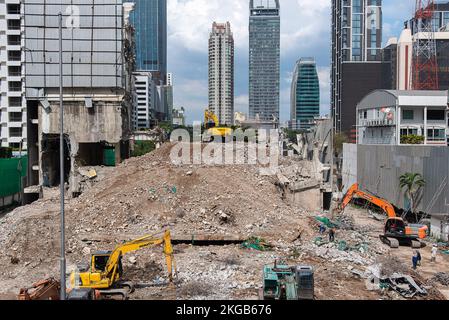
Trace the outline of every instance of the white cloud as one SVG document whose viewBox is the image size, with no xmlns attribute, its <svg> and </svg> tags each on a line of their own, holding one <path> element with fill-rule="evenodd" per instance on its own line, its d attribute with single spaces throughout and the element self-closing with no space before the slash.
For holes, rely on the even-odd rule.
<svg viewBox="0 0 449 320">
<path fill-rule="evenodd" d="M 234 34 L 236 59 L 235 70 L 235 102 L 236 110 L 247 112 L 248 104 L 248 42 L 249 0 L 168 0 L 168 47 L 169 71 L 174 73 L 177 85 L 174 89 L 175 99 L 175 105 L 185 107 L 190 122 L 193 118 L 202 119 L 201 111 L 207 104 L 207 63 L 208 41 L 209 34 L 213 21 L 222 22 L 229 21 Z M 322 112 L 328 113 L 330 101 L 330 81 L 329 74 L 330 68 L 331 0 L 281 0 L 281 121 L 289 119 L 289 108 L 291 75 L 296 61 L 301 57 L 316 57 L 320 81 Z M 403 22 L 413 14 L 414 1 L 406 0 L 383 0 L 384 24 L 384 43 L 391 36 L 398 36 Z"/>
</svg>

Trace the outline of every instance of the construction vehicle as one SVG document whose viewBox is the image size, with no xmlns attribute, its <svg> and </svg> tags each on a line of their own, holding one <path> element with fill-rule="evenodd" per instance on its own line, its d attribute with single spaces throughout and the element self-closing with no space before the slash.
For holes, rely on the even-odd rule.
<svg viewBox="0 0 449 320">
<path fill-rule="evenodd" d="M 270 265 L 266 265 L 263 272 L 264 280 L 263 290 L 261 296 L 262 300 L 314 300 L 314 272 L 312 267 L 308 266 L 299 266 L 293 267 L 283 264 L 279 264 L 275 261 L 274 266 Z"/>
<path fill-rule="evenodd" d="M 384 234 L 379 236 L 382 242 L 388 245 L 392 248 L 399 248 L 400 245 L 407 246 L 411 246 L 414 248 L 421 248 L 422 244 L 421 239 L 426 239 L 428 232 L 428 227 L 425 225 L 415 225 L 409 224 L 402 218 L 397 216 L 395 209 L 392 204 L 385 200 L 372 195 L 360 190 L 358 185 L 356 182 L 347 192 L 339 206 L 338 210 L 342 212 L 354 197 L 360 198 L 365 200 L 381 209 L 387 214 L 388 218 L 385 224 Z"/>
<path fill-rule="evenodd" d="M 176 266 L 173 255 L 170 232 L 166 231 L 163 236 L 158 238 L 153 235 L 148 235 L 138 239 L 127 242 L 118 246 L 112 251 L 103 251 L 92 254 L 90 263 L 90 267 L 78 267 L 79 272 L 71 272 L 69 283 L 70 288 L 68 291 L 70 296 L 75 297 L 71 300 L 84 300 L 86 297 L 95 295 L 101 298 L 113 298 L 118 296 L 125 300 L 129 297 L 127 296 L 134 291 L 134 285 L 130 282 L 125 282 L 121 279 L 123 275 L 122 258 L 126 253 L 136 251 L 151 246 L 163 245 L 170 283 L 173 283 L 174 276 L 176 276 Z"/>
<path fill-rule="evenodd" d="M 18 296 L 18 300 L 30 300 L 34 301 L 39 300 L 60 300 L 60 283 L 52 277 L 48 279 L 42 280 L 33 284 L 30 288 L 25 288 L 21 289 Z"/>
<path fill-rule="evenodd" d="M 210 142 L 213 136 L 214 137 L 222 137 L 223 141 L 227 137 L 228 137 L 232 136 L 233 132 L 234 131 L 230 128 L 224 127 L 220 127 L 219 120 L 217 116 L 211 111 L 208 109 L 206 109 L 204 115 L 204 122 L 205 128 L 207 131 L 207 133 L 204 140 L 206 142 Z"/>
</svg>

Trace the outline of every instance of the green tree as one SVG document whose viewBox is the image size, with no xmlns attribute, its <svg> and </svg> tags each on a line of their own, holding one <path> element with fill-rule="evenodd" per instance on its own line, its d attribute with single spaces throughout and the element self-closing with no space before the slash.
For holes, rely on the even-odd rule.
<svg viewBox="0 0 449 320">
<path fill-rule="evenodd" d="M 342 154 L 343 150 L 343 144 L 348 142 L 349 141 L 348 136 L 344 133 L 338 133 L 334 135 L 333 144 L 334 142 L 334 152 L 336 156 L 338 156 Z"/>
<path fill-rule="evenodd" d="M 426 183 L 422 175 L 418 173 L 404 173 L 400 178 L 400 184 L 401 190 L 405 189 L 405 193 L 410 201 L 410 207 L 411 211 L 417 215 L 417 207 L 418 203 L 417 198 L 419 194 L 422 189 L 426 184 Z"/>
</svg>

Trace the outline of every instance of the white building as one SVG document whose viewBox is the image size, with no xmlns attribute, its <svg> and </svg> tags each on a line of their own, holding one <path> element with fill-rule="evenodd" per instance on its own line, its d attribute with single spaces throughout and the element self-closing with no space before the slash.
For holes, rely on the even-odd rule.
<svg viewBox="0 0 449 320">
<path fill-rule="evenodd" d="M 176 126 L 185 126 L 185 111 L 184 107 L 182 107 L 179 109 L 173 108 L 172 117 L 172 124 Z"/>
<path fill-rule="evenodd" d="M 153 80 L 150 72 L 137 72 L 133 74 L 135 78 L 136 99 L 134 108 L 133 113 L 134 130 L 147 129 L 151 127 L 156 118 L 155 111 L 155 107 L 157 99 L 157 88 Z"/>
<path fill-rule="evenodd" d="M 22 49 L 24 45 L 24 41 L 22 35 L 24 30 L 21 18 L 21 0 L 5 0 L 0 2 L 0 106 L 0 131 L 1 147 L 7 147 L 20 148 L 22 143 L 22 149 L 27 149 L 26 105 L 23 80 L 24 74 L 22 69 L 24 58 L 22 54 Z"/>
<path fill-rule="evenodd" d="M 211 30 L 209 41 L 209 109 L 214 112 L 218 118 L 220 123 L 230 125 L 234 124 L 234 41 L 230 23 L 218 23 L 214 22 Z"/>
<path fill-rule="evenodd" d="M 357 106 L 357 118 L 358 144 L 364 144 L 399 145 L 408 144 L 407 137 L 413 136 L 417 136 L 421 137 L 423 145 L 445 146 L 449 146 L 449 124 L 448 91 L 408 91 L 386 90 L 376 90 L 365 97 Z"/>
</svg>

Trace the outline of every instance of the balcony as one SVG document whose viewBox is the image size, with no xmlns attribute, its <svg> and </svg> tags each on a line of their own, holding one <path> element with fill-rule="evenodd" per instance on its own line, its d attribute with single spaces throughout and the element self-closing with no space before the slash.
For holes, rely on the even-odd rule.
<svg viewBox="0 0 449 320">
<path fill-rule="evenodd" d="M 384 119 L 380 120 L 375 120 L 361 119 L 360 122 L 360 126 L 365 127 L 378 127 L 395 126 L 395 121 L 393 120 Z"/>
</svg>

